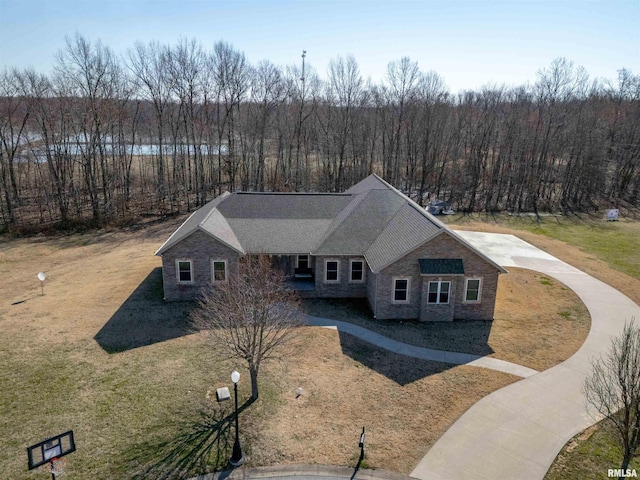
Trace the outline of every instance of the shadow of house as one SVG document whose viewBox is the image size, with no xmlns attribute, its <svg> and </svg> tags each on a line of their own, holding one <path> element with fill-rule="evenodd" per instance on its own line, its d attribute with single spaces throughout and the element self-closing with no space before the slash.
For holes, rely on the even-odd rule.
<svg viewBox="0 0 640 480">
<path fill-rule="evenodd" d="M 340 341 L 343 353 L 364 366 L 386 377 L 399 385 L 404 386 L 416 381 L 445 371 L 456 366 L 449 364 L 424 360 L 395 353 L 372 345 L 344 332 L 339 332 Z"/>
<path fill-rule="evenodd" d="M 188 321 L 189 312 L 195 307 L 195 302 L 176 302 L 168 303 L 163 300 L 162 285 L 162 268 L 156 267 L 147 276 L 94 337 L 97 343 L 108 353 L 115 353 L 150 345 L 181 337 L 194 332 Z"/>
<path fill-rule="evenodd" d="M 403 386 L 432 375 L 441 373 L 458 365 L 418 358 L 393 352 L 366 342 L 340 330 L 339 335 L 342 351 L 346 355 L 370 369 Z M 425 325 L 425 335 L 437 337 L 438 341 L 432 342 L 438 346 L 429 347 L 435 349 L 450 350 L 478 356 L 482 356 L 494 353 L 488 343 L 491 326 L 491 322 L 447 322 Z M 464 341 L 455 338 L 458 329 L 465 330 L 466 334 Z"/>
</svg>

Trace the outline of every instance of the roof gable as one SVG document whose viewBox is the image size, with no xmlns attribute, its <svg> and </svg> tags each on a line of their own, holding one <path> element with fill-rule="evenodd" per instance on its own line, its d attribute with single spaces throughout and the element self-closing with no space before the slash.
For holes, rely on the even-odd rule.
<svg viewBox="0 0 640 480">
<path fill-rule="evenodd" d="M 377 272 L 401 257 L 438 235 L 442 230 L 441 226 L 433 222 L 422 212 L 418 210 L 410 203 L 405 203 L 398 211 L 366 252 L 365 256 L 372 271 Z"/>
<path fill-rule="evenodd" d="M 386 190 L 393 189 L 393 187 L 376 174 L 371 174 L 345 191 L 345 193 L 360 193 L 372 190 Z"/>
<path fill-rule="evenodd" d="M 155 253 L 159 255 L 197 230 L 203 231 L 241 253 L 340 255 L 363 255 L 373 272 L 377 272 L 441 233 L 445 232 L 502 271 L 503 269 L 462 239 L 441 222 L 377 175 L 372 174 L 342 193 L 276 193 L 226 192 L 194 212 Z"/>
<path fill-rule="evenodd" d="M 357 195 L 347 208 L 343 210 L 327 233 L 322 242 L 313 253 L 317 255 L 333 255 L 337 254 L 356 255 L 363 255 L 384 229 L 392 218 L 403 205 L 404 201 L 392 192 L 388 190 L 372 190 L 363 192 Z"/>
<path fill-rule="evenodd" d="M 225 192 L 209 202 L 204 206 L 193 212 L 183 223 L 163 244 L 155 253 L 155 255 L 161 255 L 167 250 L 197 230 L 200 226 L 215 209 L 219 205 L 227 199 L 230 194 Z M 206 232 L 216 236 L 213 232 L 206 230 Z"/>
</svg>

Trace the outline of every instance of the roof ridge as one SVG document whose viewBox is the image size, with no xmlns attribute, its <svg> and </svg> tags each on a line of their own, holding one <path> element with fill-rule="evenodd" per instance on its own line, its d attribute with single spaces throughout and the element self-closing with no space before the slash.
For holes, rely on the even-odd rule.
<svg viewBox="0 0 640 480">
<path fill-rule="evenodd" d="M 212 202 L 218 199 L 220 200 L 208 211 L 208 212 L 201 222 L 198 223 L 197 227 L 199 227 L 210 218 L 214 211 L 216 211 L 218 206 L 219 205 L 225 201 L 228 197 L 232 195 L 232 193 L 226 191 L 214 199 L 213 198 Z M 223 217 L 224 219 L 224 215 L 222 215 Z"/>
<path fill-rule="evenodd" d="M 336 216 L 327 230 L 318 243 L 314 250 L 315 251 L 319 250 L 326 241 L 349 216 L 364 199 L 368 195 L 370 191 L 367 191 L 355 194 L 346 194 L 354 197 Z"/>
<path fill-rule="evenodd" d="M 387 182 L 381 178 L 379 179 L 386 184 L 392 191 L 408 200 L 409 204 L 424 216 L 428 220 L 435 225 L 446 230 L 450 230 L 450 228 L 444 223 L 429 213 L 425 208 L 421 206 L 415 201 Z"/>
<path fill-rule="evenodd" d="M 271 195 L 280 196 L 278 195 L 287 196 L 299 195 L 304 196 L 313 196 L 311 195 L 320 196 L 348 196 L 353 195 L 353 193 L 341 192 L 277 192 L 262 192 L 242 191 L 238 191 L 233 194 L 244 195 Z"/>
<path fill-rule="evenodd" d="M 221 203 L 229 196 L 231 195 L 228 191 L 222 192 L 222 194 L 208 202 L 203 206 L 192 212 L 189 216 L 158 249 L 155 253 L 155 255 L 159 255 L 166 250 L 171 247 L 176 243 L 173 239 L 177 238 L 186 231 L 186 233 L 180 240 L 198 230 L 204 220 L 205 221 L 217 207 Z M 194 225 L 190 225 L 189 222 L 195 215 L 210 204 L 212 206 L 203 219 Z"/>
<path fill-rule="evenodd" d="M 372 255 L 375 253 L 375 248 L 380 239 L 385 233 L 391 224 L 397 219 L 400 221 L 407 213 L 407 208 L 409 212 L 413 211 L 421 215 L 421 210 L 418 205 L 413 202 L 409 197 L 394 189 L 399 195 L 405 199 L 405 202 L 389 220 L 380 233 L 377 239 L 369 247 L 365 253 L 365 257 L 372 268 L 374 263 L 370 260 Z M 428 237 L 421 239 L 419 243 L 393 256 L 375 271 L 379 271 L 416 248 L 421 245 L 429 241 L 438 235 L 451 230 L 444 228 L 438 228 L 437 232 L 428 236 Z M 439 227 L 438 223 L 429 222 L 432 226 Z M 425 220 L 430 221 L 429 217 L 423 216 Z"/>
<path fill-rule="evenodd" d="M 244 247 L 239 240 L 233 228 L 224 215 L 214 206 L 205 218 L 195 229 L 199 230 L 207 234 L 233 249 L 245 254 Z M 218 221 L 222 221 L 229 231 L 235 244 L 230 243 L 229 240 L 224 238 L 218 234 L 216 234 L 205 228 L 205 224 L 216 212 Z"/>
<path fill-rule="evenodd" d="M 406 204 L 405 200 L 405 204 L 401 206 L 396 211 L 389 219 L 381 229 L 379 234 L 377 238 L 368 247 L 366 251 L 365 252 L 365 258 L 369 252 L 373 247 L 377 240 L 400 213 L 403 209 L 403 208 Z"/>
</svg>

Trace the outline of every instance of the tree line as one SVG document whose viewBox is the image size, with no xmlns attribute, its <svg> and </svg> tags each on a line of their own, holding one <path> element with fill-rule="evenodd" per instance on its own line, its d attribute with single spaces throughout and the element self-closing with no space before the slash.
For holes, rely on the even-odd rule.
<svg viewBox="0 0 640 480">
<path fill-rule="evenodd" d="M 591 79 L 584 69 L 561 57 L 539 71 L 535 83 L 514 87 L 489 85 L 479 90 L 450 94 L 443 78 L 434 71 L 424 72 L 408 57 L 389 62 L 385 79 L 377 84 L 363 78 L 354 56 L 337 57 L 329 63 L 325 80 L 309 64 L 281 67 L 266 60 L 252 65 L 241 52 L 222 40 L 207 51 L 198 41 L 184 39 L 175 44 L 137 43 L 120 57 L 107 46 L 78 35 L 68 38 L 49 75 L 30 70 L 6 69 L 0 74 L 0 231 L 89 222 L 94 225 L 131 219 L 141 215 L 165 215 L 194 210 L 225 190 L 280 191 L 342 191 L 374 171 L 422 205 L 436 198 L 449 201 L 456 210 L 497 212 L 591 211 L 614 206 L 636 208 L 640 197 L 640 76 L 622 68 L 615 80 Z"/>
</svg>

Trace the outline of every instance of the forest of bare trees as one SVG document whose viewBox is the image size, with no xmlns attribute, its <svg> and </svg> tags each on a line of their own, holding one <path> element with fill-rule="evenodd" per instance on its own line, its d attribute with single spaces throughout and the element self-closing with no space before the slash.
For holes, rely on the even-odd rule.
<svg viewBox="0 0 640 480">
<path fill-rule="evenodd" d="M 209 50 L 195 40 L 184 39 L 174 45 L 137 43 L 120 57 L 107 46 L 75 34 L 58 54 L 51 74 L 9 68 L 0 73 L 0 231 L 35 231 L 49 227 L 130 221 L 143 215 L 167 215 L 194 210 L 225 190 L 286 191 L 341 191 L 374 171 L 423 205 L 435 197 L 447 201 L 458 211 L 582 212 L 611 207 L 634 208 L 640 203 L 640 76 L 621 68 L 617 79 L 591 79 L 584 69 L 561 57 L 539 71 L 534 83 L 521 86 L 493 86 L 452 95 L 437 72 L 424 72 L 409 57 L 389 62 L 386 78 L 378 85 L 362 78 L 355 57 L 337 57 L 329 63 L 325 80 L 310 65 L 280 67 L 266 60 L 254 65 L 228 43 L 218 42 Z"/>
</svg>

